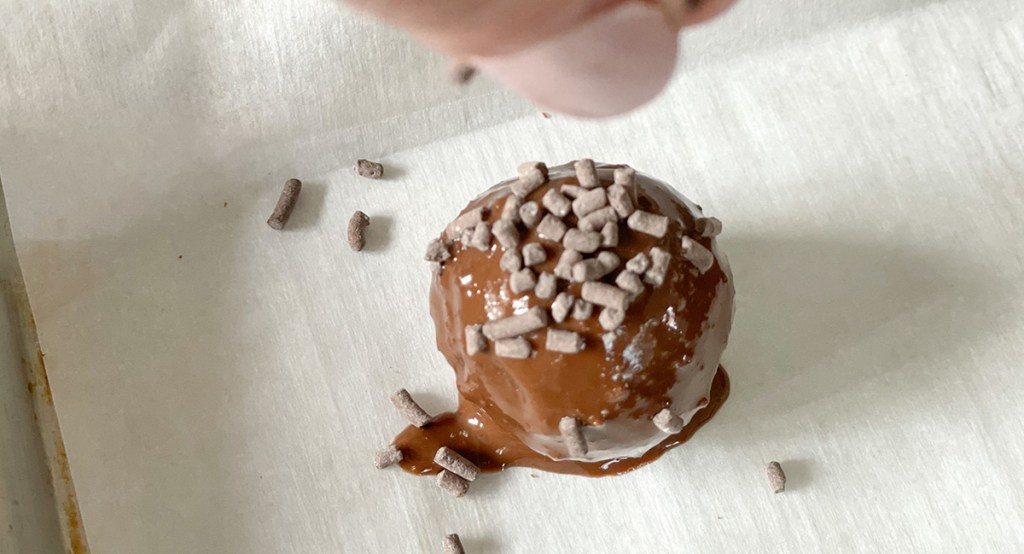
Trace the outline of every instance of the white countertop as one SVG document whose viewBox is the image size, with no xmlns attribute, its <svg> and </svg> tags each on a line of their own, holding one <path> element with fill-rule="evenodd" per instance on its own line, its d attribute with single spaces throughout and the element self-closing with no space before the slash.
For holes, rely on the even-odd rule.
<svg viewBox="0 0 1024 554">
<path fill-rule="evenodd" d="M 725 19 L 684 38 L 685 69 L 654 105 L 606 123 L 547 118 L 482 81 L 458 92 L 443 84 L 443 61 L 330 3 L 106 2 L 67 9 L 21 2 L 0 7 L 6 50 L 0 50 L 0 169 L 90 545 L 95 552 L 438 552 L 443 534 L 458 531 L 470 552 L 1006 552 L 1024 550 L 1024 83 L 1024 10 L 1016 0 L 867 2 L 829 10 L 809 2 L 743 3 Z M 480 479 L 466 499 L 451 499 L 429 480 L 371 467 L 372 453 L 403 427 L 387 393 L 405 386 L 434 411 L 454 405 L 453 374 L 435 350 L 425 295 L 429 272 L 421 260 L 424 245 L 473 194 L 507 176 L 525 159 L 565 162 L 578 157 L 625 163 L 670 182 L 726 224 L 721 243 L 735 271 L 738 311 L 725 363 L 733 380 L 732 398 L 692 441 L 632 475 L 594 480 L 517 469 Z M 288 231 L 274 233 L 265 223 L 286 177 L 307 183 Z M 344 227 L 356 208 L 372 216 L 369 251 L 349 252 Z M 348 170 L 355 158 L 379 158 L 390 176 L 381 182 L 362 181 Z M 768 492 L 762 466 L 775 458 L 788 470 L 790 490 L 778 496 Z"/>
</svg>

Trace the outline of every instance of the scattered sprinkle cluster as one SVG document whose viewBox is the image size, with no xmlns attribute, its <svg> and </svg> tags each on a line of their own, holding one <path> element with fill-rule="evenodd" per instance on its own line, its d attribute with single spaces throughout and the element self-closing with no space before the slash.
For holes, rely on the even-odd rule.
<svg viewBox="0 0 1024 554">
<path fill-rule="evenodd" d="M 272 229 L 280 231 L 284 230 L 295 208 L 302 189 L 302 182 L 298 179 L 293 178 L 286 181 L 275 207 L 267 222 Z M 366 228 L 370 223 L 370 218 L 363 211 L 355 211 L 349 221 L 347 231 L 347 239 L 351 249 L 358 252 L 363 250 L 366 245 Z M 357 175 L 371 179 L 379 179 L 383 177 L 384 169 L 382 164 L 363 159 L 359 159 L 352 168 Z M 227 201 L 223 205 L 227 207 Z"/>
<path fill-rule="evenodd" d="M 434 463 L 443 469 L 437 474 L 437 485 L 457 498 L 463 496 L 468 492 L 470 483 L 476 479 L 480 472 L 479 468 L 463 456 L 448 447 L 440 447 L 434 457 Z M 392 402 L 400 413 L 415 427 L 422 428 L 433 422 L 434 418 L 425 411 L 412 397 L 406 389 L 400 389 L 390 396 Z M 396 445 L 392 444 L 374 453 L 374 464 L 376 468 L 381 469 L 397 464 L 403 460 L 403 454 Z"/>
</svg>

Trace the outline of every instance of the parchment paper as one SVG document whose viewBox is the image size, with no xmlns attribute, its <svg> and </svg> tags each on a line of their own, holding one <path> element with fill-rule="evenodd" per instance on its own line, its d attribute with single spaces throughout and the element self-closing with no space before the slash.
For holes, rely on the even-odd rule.
<svg viewBox="0 0 1024 554">
<path fill-rule="evenodd" d="M 444 81 L 445 62 L 378 24 L 326 2 L 106 1 L 77 5 L 14 1 L 0 6 L 0 171 L 91 548 L 96 552 L 439 552 L 442 535 L 458 531 L 470 552 L 1008 552 L 1024 550 L 1024 53 L 1024 17 L 1019 1 L 745 2 L 719 22 L 684 36 L 684 67 L 664 96 L 636 113 L 604 123 L 549 118 L 483 80 L 458 91 Z M 594 480 L 517 469 L 480 479 L 464 499 L 449 498 L 429 479 L 372 469 L 371 454 L 404 426 L 386 396 L 405 386 L 435 412 L 454 405 L 453 374 L 435 350 L 425 295 L 430 271 L 421 260 L 424 245 L 470 197 L 532 158 L 558 163 L 581 157 L 628 164 L 669 181 L 726 223 L 722 243 L 736 274 L 738 313 L 725 363 L 733 380 L 733 395 L 719 414 L 689 443 L 632 475 Z M 285 179 L 295 176 L 307 183 L 287 232 L 273 232 L 265 223 Z M 345 243 L 345 223 L 356 208 L 372 217 L 368 250 L 353 254 Z M 388 167 L 385 181 L 362 181 L 348 169 L 356 158 L 378 159 Z M 769 460 L 780 460 L 790 477 L 787 492 L 772 496 L 762 470 Z"/>
</svg>

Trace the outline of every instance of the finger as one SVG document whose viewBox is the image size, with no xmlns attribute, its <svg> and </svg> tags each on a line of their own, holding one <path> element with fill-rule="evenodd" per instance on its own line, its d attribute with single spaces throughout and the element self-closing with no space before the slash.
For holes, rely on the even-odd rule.
<svg viewBox="0 0 1024 554">
<path fill-rule="evenodd" d="M 676 63 L 677 53 L 677 33 L 659 10 L 640 4 L 630 3 L 606 12 L 584 24 L 517 52 L 492 56 L 474 56 L 472 62 L 502 83 L 522 93 L 541 107 L 581 117 L 603 117 L 620 114 L 635 108 L 655 97 L 670 79 Z"/>
<path fill-rule="evenodd" d="M 517 51 L 583 23 L 629 0 L 488 0 L 345 0 L 350 4 L 377 16 L 391 24 L 401 27 L 431 46 L 456 58 L 497 55 Z"/>
</svg>

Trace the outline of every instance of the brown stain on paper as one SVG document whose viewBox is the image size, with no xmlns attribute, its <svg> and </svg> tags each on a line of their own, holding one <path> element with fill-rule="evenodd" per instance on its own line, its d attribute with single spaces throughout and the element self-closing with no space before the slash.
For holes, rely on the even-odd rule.
<svg viewBox="0 0 1024 554">
<path fill-rule="evenodd" d="M 80 511 L 74 490 L 74 486 L 65 446 L 58 430 L 54 441 L 57 467 L 61 481 L 68 492 L 61 504 L 61 508 L 67 533 L 69 554 L 88 554 L 89 550 L 85 538 Z M 52 393 L 46 371 L 42 352 L 38 350 L 38 365 L 43 387 L 41 392 L 44 399 L 52 410 L 54 407 Z"/>
<path fill-rule="evenodd" d="M 65 544 L 68 554 L 89 554 L 89 549 L 85 534 L 67 454 L 57 418 L 51 389 L 44 361 L 44 355 L 38 347 L 38 336 L 34 318 L 26 300 L 19 298 L 18 302 L 21 313 L 27 314 L 26 323 L 31 332 L 32 341 L 36 346 L 36 363 L 26 363 L 30 368 L 27 388 L 36 402 L 35 413 L 38 422 L 41 403 L 46 410 L 53 415 L 54 427 L 49 435 L 41 438 L 50 441 L 53 454 L 51 473 L 52 477 L 59 480 L 65 496 L 57 501 L 65 534 Z"/>
</svg>

